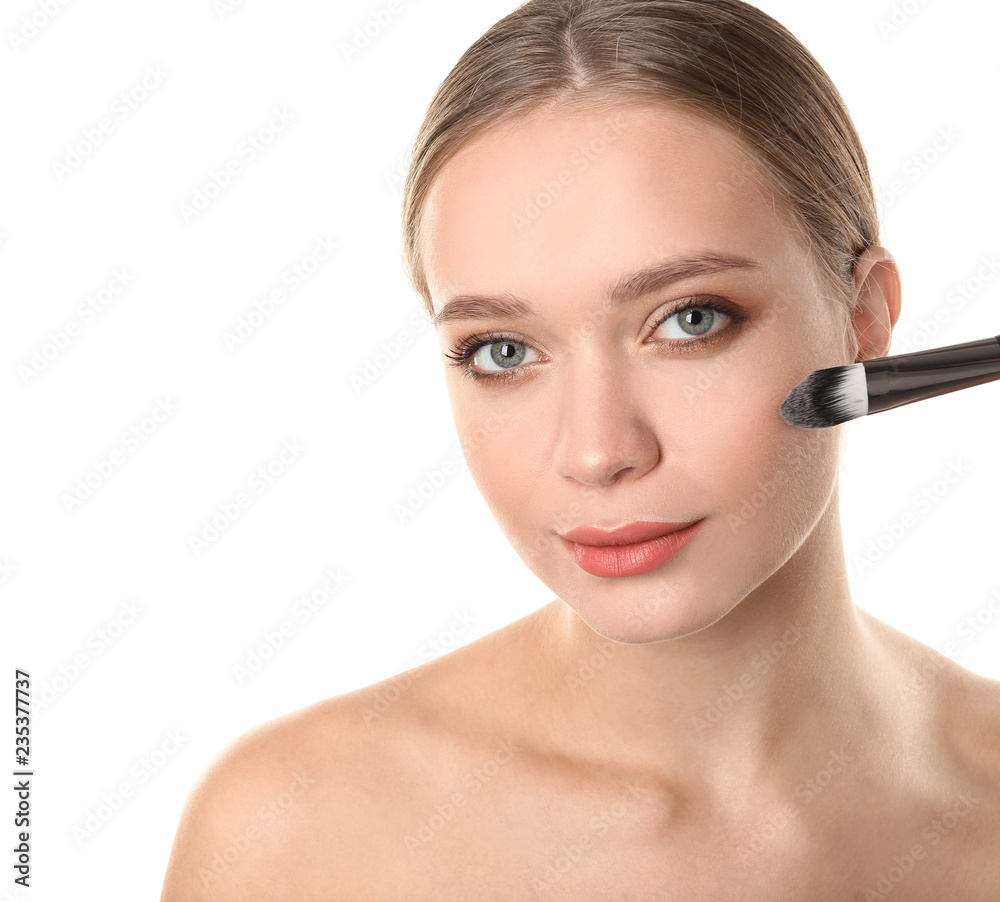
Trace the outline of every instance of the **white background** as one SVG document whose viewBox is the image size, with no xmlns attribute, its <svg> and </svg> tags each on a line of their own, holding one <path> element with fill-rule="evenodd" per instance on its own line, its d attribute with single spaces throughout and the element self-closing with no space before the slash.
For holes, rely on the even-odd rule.
<svg viewBox="0 0 1000 902">
<path fill-rule="evenodd" d="M 486 508 L 458 454 L 437 345 L 402 274 L 398 222 L 406 155 L 435 87 L 470 43 L 516 4 L 506 0 L 405 0 L 382 33 L 348 61 L 341 47 L 385 3 L 248 0 L 224 15 L 208 0 L 147 4 L 110 0 L 70 3 L 15 52 L 10 39 L 41 6 L 12 0 L 0 17 L 0 154 L 1 406 L 4 424 L 0 539 L 3 672 L 30 670 L 37 702 L 50 701 L 34 718 L 34 890 L 15 896 L 6 862 L 0 899 L 65 899 L 83 887 L 119 899 L 157 898 L 182 802 L 210 760 L 239 733 L 264 720 L 427 661 L 431 639 L 447 643 L 458 614 L 474 622 L 456 641 L 465 643 L 523 615 L 554 597 L 514 554 Z M 1000 278 L 985 282 L 959 313 L 947 299 L 1000 250 L 997 226 L 996 5 L 980 0 L 910 0 L 911 14 L 873 0 L 766 0 L 759 5 L 790 27 L 834 77 L 855 117 L 885 201 L 885 241 L 903 269 L 904 307 L 893 349 L 956 343 L 1000 333 Z M 988 623 L 972 642 L 957 631 L 963 617 L 991 618 L 987 604 L 1000 587 L 997 559 L 999 383 L 852 423 L 843 480 L 845 540 L 856 603 L 936 649 L 956 640 L 958 661 L 977 672 L 1000 678 L 1000 623 Z M 234 671 L 330 569 L 343 570 L 345 586 L 242 684 Z M 241 347 L 231 352 L 222 340 L 325 236 L 340 246 Z M 253 504 L 201 554 L 194 554 L 188 539 L 243 490 Z M 62 496 L 117 449 L 124 462 L 85 502 L 68 512 Z M 205 211 L 185 222 L 181 208 L 232 158 L 242 169 Z M 450 461 L 458 470 L 403 524 L 394 511 L 413 488 Z M 70 322 L 80 331 L 27 385 L 19 368 Z M 289 441 L 304 451 L 261 495 L 247 481 Z M 131 281 L 93 322 L 84 323 L 77 306 L 107 285 L 117 269 Z M 54 166 L 106 116 L 114 126 L 90 155 L 61 175 Z M 351 383 L 401 331 L 413 341 L 360 392 Z M 266 125 L 277 107 L 294 118 L 252 161 L 237 148 Z M 132 452 L 121 439 L 165 398 L 177 409 Z M 125 119 L 114 100 L 140 83 L 148 66 L 166 76 Z M 93 820 L 106 799 L 126 782 L 133 793 L 110 818 Z M 969 472 L 937 497 L 935 487 L 954 461 Z M 871 567 L 858 563 L 878 541 L 889 549 Z M 931 150 L 941 130 L 957 135 L 941 154 Z M 939 158 L 916 170 L 912 157 Z"/>
</svg>

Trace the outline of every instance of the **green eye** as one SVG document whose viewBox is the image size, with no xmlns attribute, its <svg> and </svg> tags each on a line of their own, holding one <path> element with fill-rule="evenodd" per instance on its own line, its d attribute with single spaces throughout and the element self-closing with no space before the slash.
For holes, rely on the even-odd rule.
<svg viewBox="0 0 1000 902">
<path fill-rule="evenodd" d="M 684 340 L 699 337 L 709 334 L 729 319 L 725 314 L 711 306 L 691 306 L 668 315 L 660 323 L 658 328 L 663 330 L 670 339 Z"/>
</svg>

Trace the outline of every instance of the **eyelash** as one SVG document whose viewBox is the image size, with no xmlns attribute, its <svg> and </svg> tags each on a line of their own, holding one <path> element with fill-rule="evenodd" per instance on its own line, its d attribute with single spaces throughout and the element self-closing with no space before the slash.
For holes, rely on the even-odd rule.
<svg viewBox="0 0 1000 902">
<path fill-rule="evenodd" d="M 464 374 L 476 381 L 483 380 L 496 383 L 512 378 L 519 378 L 520 366 L 512 368 L 504 372 L 482 373 L 473 370 L 470 362 L 480 348 L 505 341 L 520 344 L 525 344 L 510 334 L 489 331 L 470 335 L 457 344 L 446 357 L 450 359 L 449 366 L 464 367 Z M 734 325 L 738 325 L 746 319 L 745 311 L 725 299 L 714 297 L 693 297 L 681 305 L 667 311 L 655 324 L 654 330 L 659 328 L 665 321 L 678 314 L 694 308 L 715 310 L 724 314 Z M 694 337 L 684 340 L 673 339 L 666 343 L 683 346 L 688 350 L 693 346 L 701 347 L 716 340 L 716 336 L 729 330 L 731 326 L 725 326 L 720 330 L 716 330 L 703 337 Z"/>
</svg>

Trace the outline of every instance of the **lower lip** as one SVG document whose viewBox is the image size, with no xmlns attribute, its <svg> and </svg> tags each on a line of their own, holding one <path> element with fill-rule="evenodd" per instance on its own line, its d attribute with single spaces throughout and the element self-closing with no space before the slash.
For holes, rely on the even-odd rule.
<svg viewBox="0 0 1000 902">
<path fill-rule="evenodd" d="M 560 536 L 562 542 L 581 569 L 593 575 L 603 577 L 624 577 L 641 575 L 657 569 L 672 559 L 697 533 L 705 521 L 700 520 L 689 526 L 667 535 L 641 542 L 627 545 L 593 546 L 572 542 Z"/>
</svg>

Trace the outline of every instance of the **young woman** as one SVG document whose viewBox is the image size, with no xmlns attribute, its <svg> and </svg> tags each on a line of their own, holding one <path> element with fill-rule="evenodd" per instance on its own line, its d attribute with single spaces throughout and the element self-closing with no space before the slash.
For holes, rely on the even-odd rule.
<svg viewBox="0 0 1000 902">
<path fill-rule="evenodd" d="M 880 242 L 872 186 L 859 138 L 835 88 L 810 54 L 778 22 L 736 0 L 530 0 L 470 47 L 434 97 L 414 150 L 404 207 L 405 254 L 411 280 L 438 328 L 454 416 L 475 481 L 515 550 L 558 598 L 526 618 L 397 678 L 293 712 L 242 737 L 218 759 L 188 800 L 166 878 L 164 902 L 239 899 L 830 899 L 982 900 L 1000 898 L 1000 689 L 852 605 L 840 532 L 837 489 L 842 431 L 790 428 L 777 412 L 790 389 L 813 370 L 886 354 L 900 307 L 899 272 Z M 504 574 L 488 574 L 476 590 L 503 603 Z"/>
</svg>

